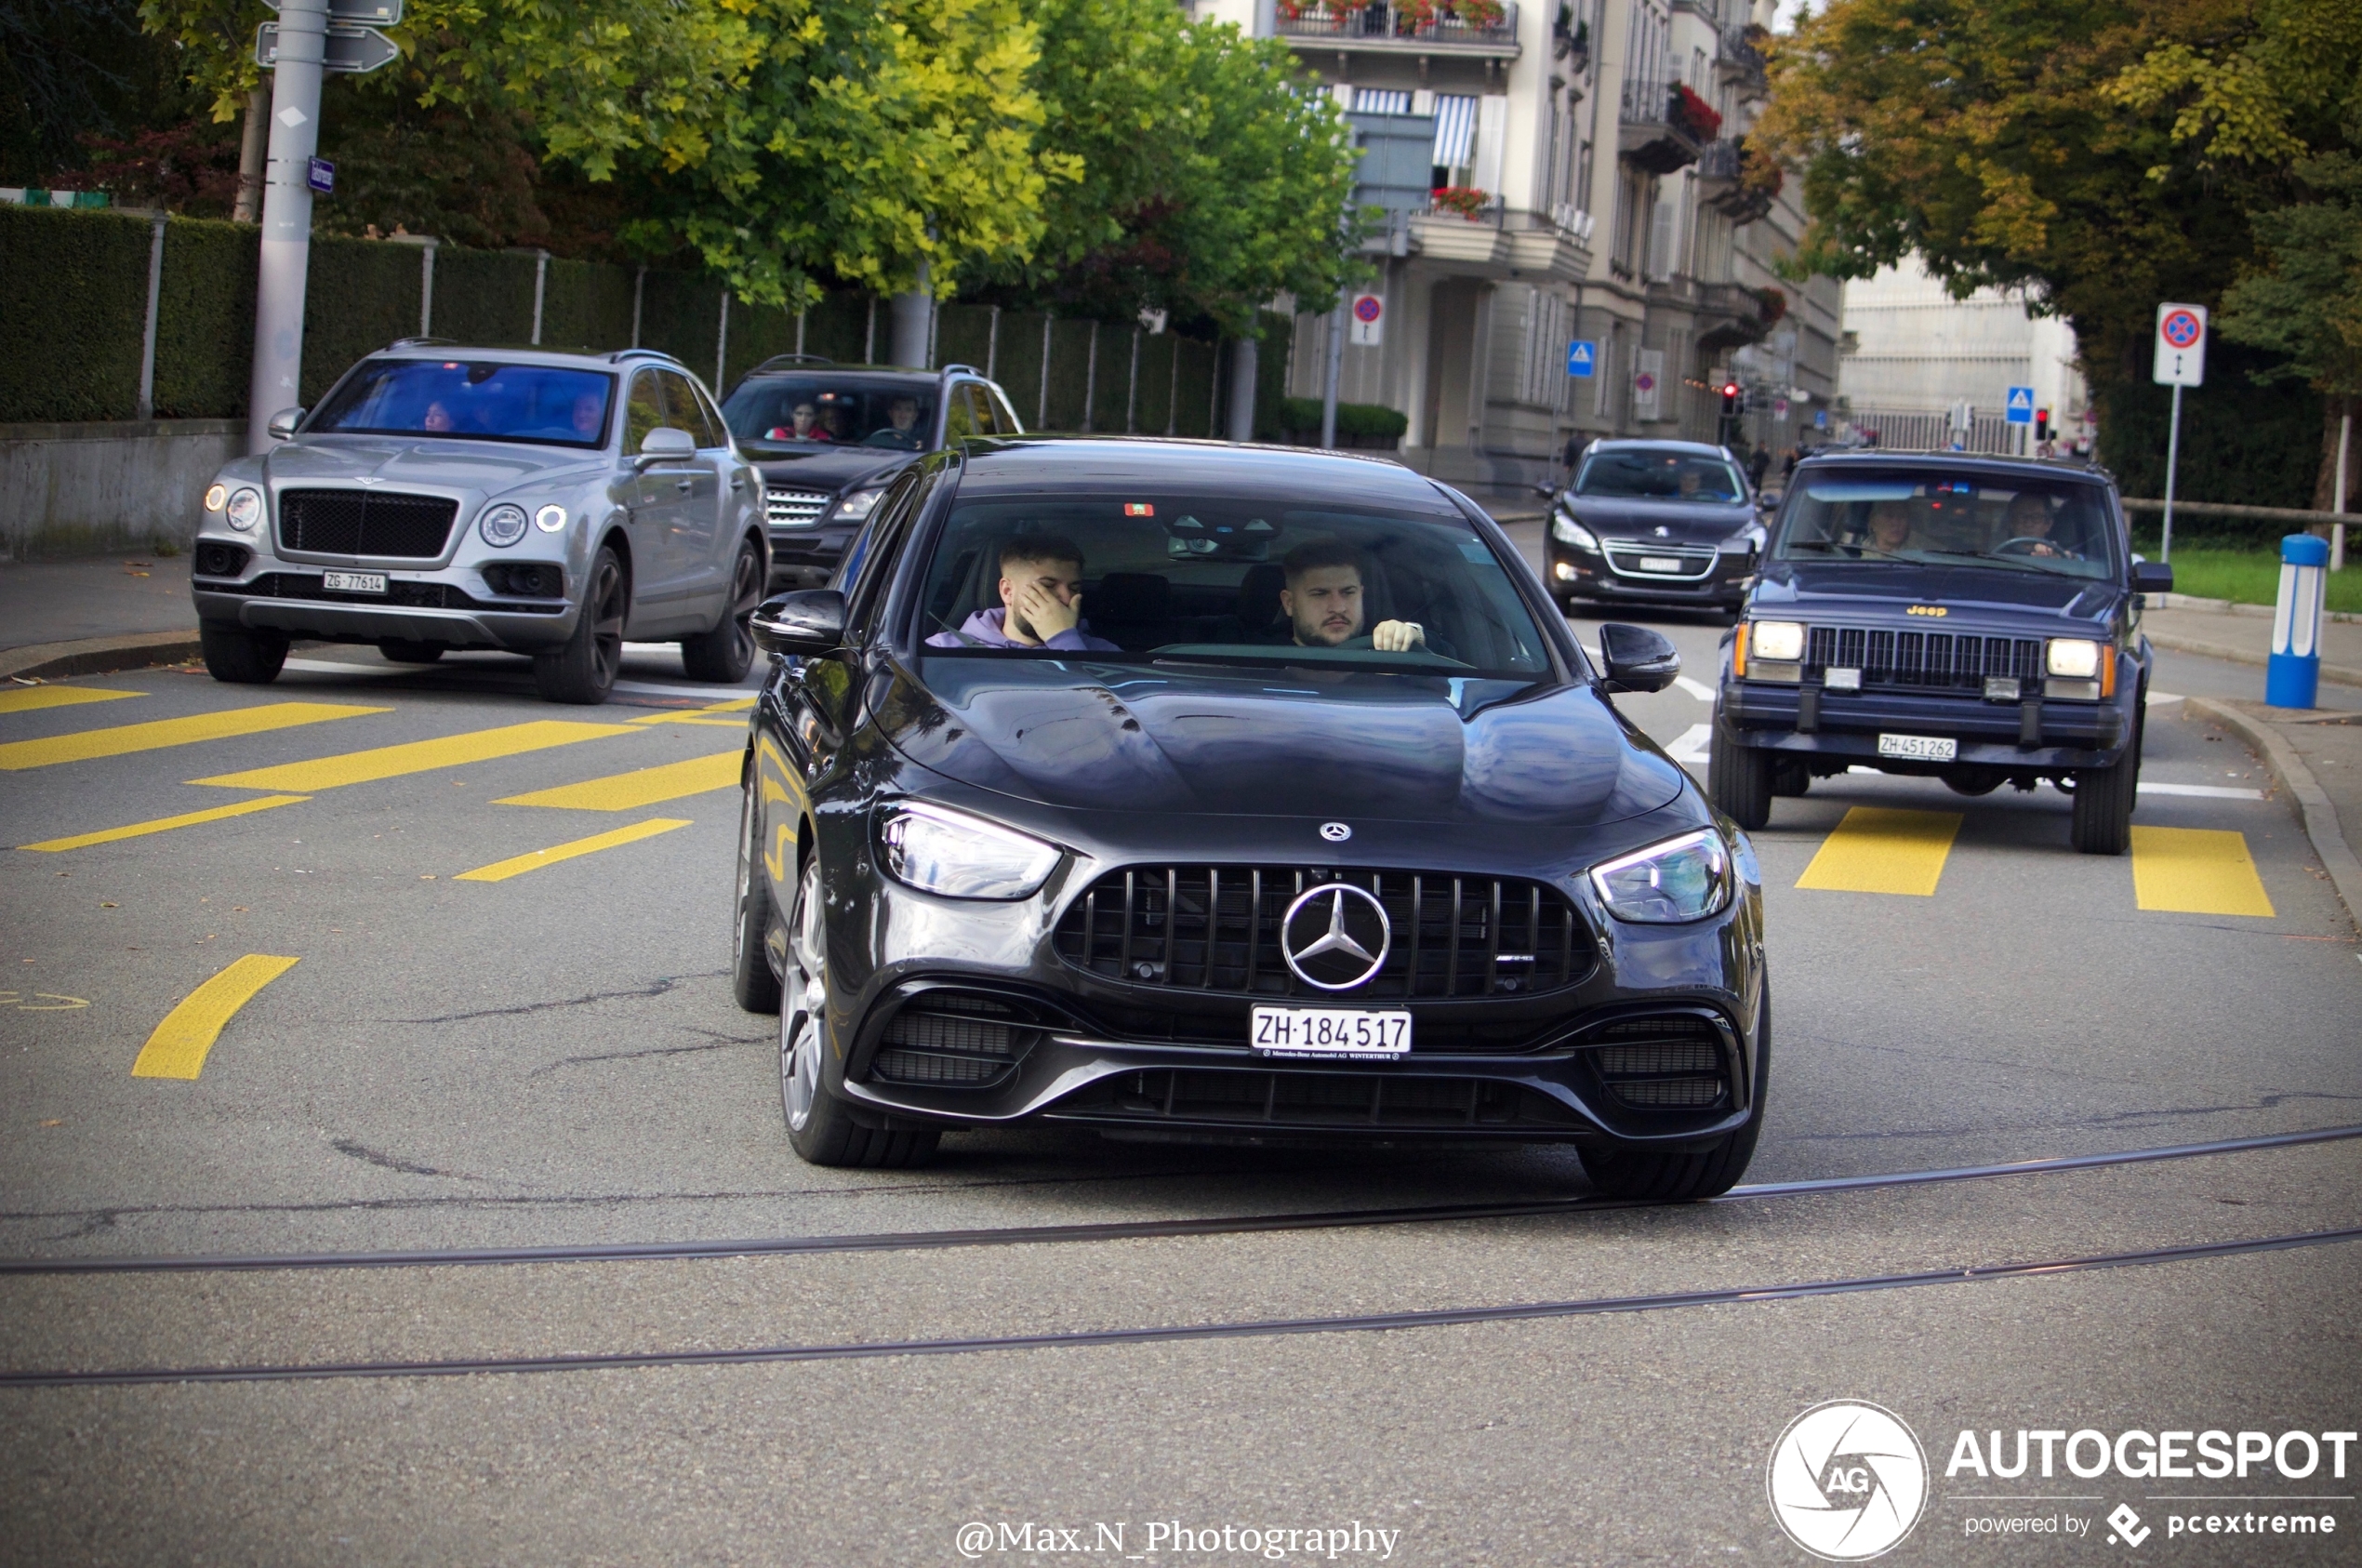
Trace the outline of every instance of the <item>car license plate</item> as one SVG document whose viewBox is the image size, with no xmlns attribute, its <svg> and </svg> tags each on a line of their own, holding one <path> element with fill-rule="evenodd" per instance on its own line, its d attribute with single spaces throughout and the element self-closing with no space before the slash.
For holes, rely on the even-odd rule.
<svg viewBox="0 0 2362 1568">
<path fill-rule="evenodd" d="M 1408 1011 L 1259 1006 L 1252 1008 L 1252 1043 L 1259 1053 L 1267 1056 L 1361 1059 L 1387 1059 L 1406 1054 L 1412 1046 L 1413 1020 Z"/>
<path fill-rule="evenodd" d="M 1951 762 L 1957 759 L 1957 741 L 1950 737 L 1933 737 L 1881 733 L 1878 739 L 1878 751 L 1880 756 L 1922 761 Z"/>
<path fill-rule="evenodd" d="M 1685 565 L 1679 559 L 1657 556 L 1642 556 L 1639 563 L 1640 570 L 1656 573 L 1679 573 Z"/>
<path fill-rule="evenodd" d="M 388 578 L 386 574 L 340 571 L 325 571 L 323 576 L 323 587 L 325 591 L 368 593 L 384 593 L 388 591 Z"/>
</svg>

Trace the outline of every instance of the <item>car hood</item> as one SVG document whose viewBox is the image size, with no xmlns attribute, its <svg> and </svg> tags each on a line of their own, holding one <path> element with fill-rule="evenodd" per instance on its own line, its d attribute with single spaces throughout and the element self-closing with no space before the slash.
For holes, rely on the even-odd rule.
<svg viewBox="0 0 2362 1568">
<path fill-rule="evenodd" d="M 338 437 L 296 440 L 277 446 L 264 458 L 264 474 L 277 485 L 349 485 L 375 479 L 394 485 L 420 485 L 495 494 L 529 484 L 551 484 L 604 475 L 609 462 L 604 454 L 565 448 L 412 437 Z"/>
<path fill-rule="evenodd" d="M 1755 508 L 1745 503 L 1693 503 L 1612 498 L 1569 497 L 1563 502 L 1584 525 L 1601 537 L 1697 545 L 1719 544 L 1757 519 Z"/>
<path fill-rule="evenodd" d="M 1944 610 L 1944 621 L 1914 619 L 1912 624 L 1934 631 L 1971 621 L 1982 630 L 2018 630 L 2033 635 L 2059 635 L 2075 629 L 2090 631 L 2109 626 L 2122 608 L 2128 589 L 2110 582 L 2010 568 L 1872 563 L 1774 562 L 1769 564 L 1750 601 L 1752 615 L 1805 620 L 1832 616 L 1851 619 L 1889 615 L 1901 618 L 1910 605 Z"/>
<path fill-rule="evenodd" d="M 1133 665 L 938 657 L 926 658 L 924 682 L 900 670 L 873 714 L 897 751 L 931 770 L 977 787 L 1055 806 L 1227 815 L 1318 815 L 1461 825 L 1591 827 L 1652 812 L 1679 796 L 1686 776 L 1656 751 L 1642 744 L 1592 686 L 1265 668 L 1179 673 Z"/>
<path fill-rule="evenodd" d="M 760 468 L 767 484 L 835 493 L 873 476 L 882 477 L 911 460 L 918 454 L 899 449 L 819 444 L 786 449 L 757 443 L 741 443 L 742 453 Z"/>
</svg>

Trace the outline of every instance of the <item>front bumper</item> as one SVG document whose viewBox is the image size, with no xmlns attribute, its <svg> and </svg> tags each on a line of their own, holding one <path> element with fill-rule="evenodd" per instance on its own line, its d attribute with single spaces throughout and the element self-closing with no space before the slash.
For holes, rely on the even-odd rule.
<svg viewBox="0 0 2362 1568">
<path fill-rule="evenodd" d="M 1892 772 L 1935 774 L 1958 766 L 1990 767 L 2018 772 L 2039 773 L 2113 766 L 2123 756 L 2130 737 L 2130 705 L 2118 702 L 2060 701 L 1988 702 L 1972 695 L 1939 696 L 1879 691 L 1833 692 L 1815 685 L 1724 679 L 1718 695 L 1717 717 L 1732 738 L 1748 747 L 1868 762 Z M 1954 738 L 1958 751 L 1953 764 L 1915 763 L 1879 756 L 1877 739 L 1881 733 Z"/>
<path fill-rule="evenodd" d="M 422 571 L 387 570 L 389 593 L 381 596 L 326 591 L 321 585 L 321 568 L 291 567 L 266 560 L 249 563 L 240 578 L 192 577 L 192 595 L 198 619 L 326 642 L 372 644 L 383 640 L 406 640 L 465 648 L 530 651 L 563 644 L 574 631 L 578 607 L 568 598 L 504 601 L 490 597 L 480 573 L 459 568 Z"/>
<path fill-rule="evenodd" d="M 826 524 L 815 526 L 771 527 L 768 531 L 772 555 L 771 583 L 776 587 L 800 589 L 826 587 L 829 583 L 857 525 L 849 524 Z"/>
<path fill-rule="evenodd" d="M 1737 607 L 1754 580 L 1755 556 L 1719 553 L 1711 567 L 1698 577 L 1659 577 L 1626 571 L 1613 565 L 1605 555 L 1576 550 L 1553 538 L 1548 539 L 1546 571 L 1551 591 L 1561 595 L 1599 600 L 1727 608 Z"/>
</svg>

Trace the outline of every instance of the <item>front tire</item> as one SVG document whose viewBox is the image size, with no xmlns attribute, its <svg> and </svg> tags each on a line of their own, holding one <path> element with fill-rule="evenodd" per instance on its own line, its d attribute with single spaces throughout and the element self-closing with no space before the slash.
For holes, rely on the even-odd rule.
<svg viewBox="0 0 2362 1568">
<path fill-rule="evenodd" d="M 1744 1176 L 1756 1149 L 1763 1118 L 1771 1044 L 1771 1013 L 1767 982 L 1758 1010 L 1754 1104 L 1749 1119 L 1703 1153 L 1681 1153 L 1582 1147 L 1578 1151 L 1586 1172 L 1599 1195 L 1623 1200 L 1666 1202 L 1691 1202 L 1717 1197 L 1729 1190 Z"/>
<path fill-rule="evenodd" d="M 2075 850 L 2089 855 L 2120 856 L 2130 848 L 2132 815 L 2136 804 L 2143 737 L 2142 727 L 2136 724 L 2133 741 L 2114 767 L 2077 771 L 2075 779 L 2072 834 Z"/>
<path fill-rule="evenodd" d="M 744 1011 L 774 1015 L 781 1010 L 782 980 L 772 969 L 769 951 L 775 920 L 773 902 L 762 858 L 763 837 L 761 810 L 756 803 L 753 779 L 743 793 L 736 870 L 733 962 L 733 990 L 736 1000 Z"/>
<path fill-rule="evenodd" d="M 619 671 L 624 625 L 629 604 L 629 579 L 613 550 L 603 547 L 594 554 L 575 631 L 564 644 L 535 655 L 533 669 L 537 687 L 543 700 L 577 705 L 597 705 L 607 701 Z"/>
<path fill-rule="evenodd" d="M 220 622 L 200 622 L 201 649 L 208 673 L 219 682 L 229 684 L 271 684 L 280 674 L 290 646 L 290 639 L 283 634 L 252 631 Z"/>
<path fill-rule="evenodd" d="M 1708 768 L 1708 793 L 1712 804 L 1745 831 L 1759 831 L 1767 825 L 1771 812 L 1774 759 L 1769 751 L 1741 745 L 1718 719 L 1712 725 Z"/>
<path fill-rule="evenodd" d="M 755 648 L 749 622 L 764 591 L 766 573 L 761 551 L 751 540 L 742 542 L 734 565 L 729 599 L 720 622 L 709 632 L 684 638 L 681 644 L 684 672 L 693 680 L 734 684 L 743 680 L 753 662 Z"/>
<path fill-rule="evenodd" d="M 788 960 L 780 1015 L 781 1096 L 790 1148 L 806 1163 L 823 1166 L 907 1168 L 925 1163 L 936 1151 L 941 1135 L 937 1129 L 892 1130 L 865 1127 L 854 1122 L 846 1102 L 828 1089 L 823 1081 L 821 1055 L 825 1047 L 823 1021 L 827 1005 L 826 963 L 819 870 L 816 858 L 807 858 L 800 877 L 796 905 L 789 919 Z"/>
</svg>

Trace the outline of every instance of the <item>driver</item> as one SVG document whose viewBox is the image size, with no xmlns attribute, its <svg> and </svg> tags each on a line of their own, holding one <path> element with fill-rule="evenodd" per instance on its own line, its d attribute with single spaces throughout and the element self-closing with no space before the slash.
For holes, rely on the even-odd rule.
<svg viewBox="0 0 2362 1568">
<path fill-rule="evenodd" d="M 2037 493 L 2027 490 L 2013 497 L 2005 511 L 2003 521 L 2003 546 L 2022 540 L 2027 541 L 2026 554 L 2039 557 L 2075 558 L 2076 552 L 2050 539 L 2055 521 L 2046 498 Z"/>
<path fill-rule="evenodd" d="M 914 431 L 919 411 L 917 400 L 909 394 L 896 394 L 890 402 L 888 407 L 889 425 L 874 432 L 871 439 L 874 444 L 886 445 L 907 449 L 917 449 L 920 441 Z"/>
<path fill-rule="evenodd" d="M 1002 606 L 975 612 L 958 631 L 939 633 L 927 639 L 931 647 L 1044 648 L 1062 651 L 1120 651 L 1120 644 L 1091 634 L 1081 616 L 1083 551 L 1071 540 L 1058 536 L 1025 535 L 1010 538 L 1001 547 L 999 592 Z"/>
<path fill-rule="evenodd" d="M 1399 652 L 1426 646 L 1426 632 L 1417 623 L 1390 619 L 1379 622 L 1368 635 L 1361 634 L 1365 612 L 1363 577 L 1360 553 L 1339 541 L 1319 540 L 1296 547 L 1283 560 L 1287 584 L 1281 593 L 1281 609 L 1291 622 L 1294 642 L 1299 645 Z"/>
<path fill-rule="evenodd" d="M 604 425 L 606 401 L 604 394 L 596 392 L 584 392 L 576 398 L 571 418 L 572 426 L 579 439 L 595 442 Z"/>
</svg>

